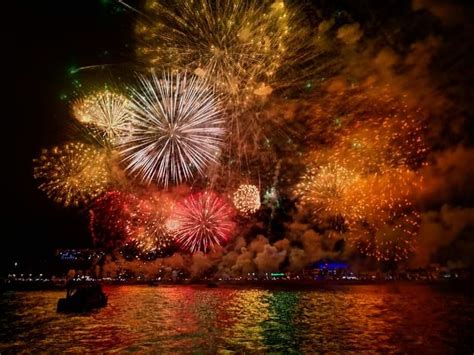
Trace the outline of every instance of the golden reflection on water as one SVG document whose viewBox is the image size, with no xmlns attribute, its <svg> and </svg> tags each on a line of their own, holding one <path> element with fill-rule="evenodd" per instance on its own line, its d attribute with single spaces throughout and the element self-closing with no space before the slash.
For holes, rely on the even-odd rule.
<svg viewBox="0 0 474 355">
<path fill-rule="evenodd" d="M 267 320 L 269 315 L 268 304 L 265 299 L 271 294 L 266 290 L 260 290 L 250 289 L 243 292 L 239 292 L 238 302 L 232 303 L 228 309 L 230 319 L 235 319 L 235 321 L 231 326 L 224 329 L 223 338 L 226 339 L 230 349 L 234 350 L 238 349 L 242 351 L 260 351 L 265 349 L 264 344 L 264 331 L 261 324 Z"/>
<path fill-rule="evenodd" d="M 112 351 L 223 353 L 227 352 L 248 353 L 276 352 L 281 353 L 312 353 L 316 351 L 333 353 L 352 352 L 358 353 L 429 352 L 441 353 L 464 352 L 471 353 L 473 333 L 474 308 L 471 296 L 465 294 L 440 292 L 431 287 L 409 285 L 404 287 L 380 286 L 339 286 L 326 289 L 292 291 L 283 289 L 238 288 L 224 287 L 209 289 L 202 286 L 175 286 L 159 287 L 137 286 L 112 286 L 104 288 L 109 297 L 109 303 L 106 308 L 84 315 L 64 315 L 55 313 L 56 302 L 64 293 L 55 291 L 29 292 L 4 292 L 0 301 L 0 351 L 91 352 Z"/>
</svg>

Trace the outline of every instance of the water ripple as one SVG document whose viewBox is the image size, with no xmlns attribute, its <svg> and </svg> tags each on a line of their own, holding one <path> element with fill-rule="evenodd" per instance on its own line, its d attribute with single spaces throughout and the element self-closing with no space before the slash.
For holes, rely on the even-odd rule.
<svg viewBox="0 0 474 355">
<path fill-rule="evenodd" d="M 109 296 L 109 304 L 106 308 L 84 315 L 64 315 L 55 313 L 56 302 L 64 293 L 53 291 L 31 292 L 4 292 L 0 304 L 0 352 L 122 352 L 127 351 L 171 353 L 312 353 L 316 352 L 333 353 L 473 353 L 474 307 L 471 296 L 460 293 L 438 292 L 435 287 L 416 285 L 397 286 L 340 286 L 322 290 L 299 290 L 220 287 L 216 289 L 193 286 L 148 287 L 144 286 L 109 286 L 104 289 Z"/>
</svg>

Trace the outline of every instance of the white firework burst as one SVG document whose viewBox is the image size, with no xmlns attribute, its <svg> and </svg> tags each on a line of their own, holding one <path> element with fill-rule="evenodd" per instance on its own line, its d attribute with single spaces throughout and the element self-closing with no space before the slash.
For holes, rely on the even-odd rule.
<svg viewBox="0 0 474 355">
<path fill-rule="evenodd" d="M 259 209 L 261 205 L 260 196 L 260 192 L 257 186 L 248 184 L 241 184 L 238 188 L 233 194 L 233 201 L 234 205 L 239 212 L 244 215 L 249 215 L 255 213 Z"/>
<path fill-rule="evenodd" d="M 149 76 L 139 75 L 139 87 L 132 90 L 130 115 L 131 119 L 131 133 L 125 137 L 120 147 L 127 172 L 139 178 L 144 183 L 148 184 L 155 181 L 166 186 L 171 182 L 178 184 L 192 178 L 195 172 L 203 175 L 207 166 L 212 162 L 217 162 L 225 133 L 224 124 L 220 102 L 206 82 L 198 77 L 185 74 L 163 74 L 161 79 L 154 72 Z"/>
</svg>

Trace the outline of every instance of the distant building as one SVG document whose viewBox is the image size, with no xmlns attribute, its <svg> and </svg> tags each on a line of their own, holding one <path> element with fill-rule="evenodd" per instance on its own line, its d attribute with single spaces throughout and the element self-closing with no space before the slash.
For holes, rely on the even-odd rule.
<svg viewBox="0 0 474 355">
<path fill-rule="evenodd" d="M 105 253 L 101 251 L 90 249 L 57 249 L 56 254 L 60 261 L 67 262 L 91 262 L 98 261 L 105 256 Z"/>
<path fill-rule="evenodd" d="M 65 275 L 70 270 L 74 270 L 78 271 L 81 270 L 88 273 L 92 271 L 94 265 L 100 264 L 101 260 L 105 257 L 105 253 L 99 250 L 89 249 L 56 249 L 56 255 L 57 273 Z"/>
<path fill-rule="evenodd" d="M 316 280 L 325 279 L 340 279 L 347 274 L 352 274 L 349 270 L 349 265 L 344 262 L 325 259 L 312 264 L 307 268 L 305 269 L 303 274 L 305 278 L 309 279 L 308 278 Z"/>
</svg>

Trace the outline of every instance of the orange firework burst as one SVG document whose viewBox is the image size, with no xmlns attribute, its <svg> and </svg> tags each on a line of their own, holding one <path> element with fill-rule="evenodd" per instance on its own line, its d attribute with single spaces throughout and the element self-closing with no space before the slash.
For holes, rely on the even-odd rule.
<svg viewBox="0 0 474 355">
<path fill-rule="evenodd" d="M 322 127 L 320 143 L 326 143 L 327 148 L 310 153 L 306 160 L 308 168 L 297 187 L 296 192 L 302 202 L 309 205 L 318 222 L 327 217 L 339 220 L 339 216 L 343 217 L 346 228 L 338 228 L 343 232 L 347 232 L 348 242 L 359 247 L 361 252 L 381 260 L 404 260 L 413 249 L 418 222 L 418 212 L 412 202 L 414 194 L 421 189 L 421 179 L 417 171 L 424 164 L 428 149 L 424 139 L 424 115 L 418 108 L 408 105 L 403 97 L 393 95 L 389 87 L 377 88 L 369 86 L 353 89 L 333 90 L 321 100 L 322 104 L 312 109 L 313 113 L 312 122 L 314 127 Z M 331 166 L 338 168 L 339 172 L 331 171 Z M 314 128 L 313 133 L 320 131 Z"/>
<path fill-rule="evenodd" d="M 419 174 L 405 167 L 388 167 L 379 161 L 377 172 L 370 173 L 365 169 L 368 165 L 365 159 L 372 159 L 371 154 L 355 162 L 330 155 L 328 152 L 317 152 L 310 155 L 307 171 L 302 177 L 294 192 L 304 206 L 310 210 L 314 219 L 319 223 L 336 221 L 339 223 L 331 223 L 331 228 L 339 233 L 346 232 L 349 243 L 358 247 L 361 253 L 374 257 L 380 260 L 404 260 L 413 249 L 418 223 L 418 213 L 412 203 L 413 196 L 421 189 L 421 178 Z M 335 160 L 348 164 L 344 166 L 326 162 Z"/>
<path fill-rule="evenodd" d="M 361 218 L 351 225 L 351 231 L 349 235 L 349 243 L 355 244 L 362 253 L 374 257 L 378 260 L 392 260 L 399 261 L 407 258 L 414 249 L 416 241 L 416 235 L 419 225 L 419 213 L 411 201 L 414 195 L 421 187 L 421 177 L 414 172 L 407 169 L 399 168 L 395 169 L 386 169 L 384 174 L 367 176 L 361 183 L 360 189 L 361 212 Z"/>
<path fill-rule="evenodd" d="M 341 216 L 347 221 L 357 220 L 361 214 L 358 194 L 359 180 L 360 178 L 358 174 L 341 166 L 332 164 L 324 165 L 321 166 L 316 163 L 309 166 L 301 180 L 296 186 L 295 193 L 299 198 L 302 203 L 311 209 L 313 215 L 319 222 L 329 217 Z"/>
</svg>

